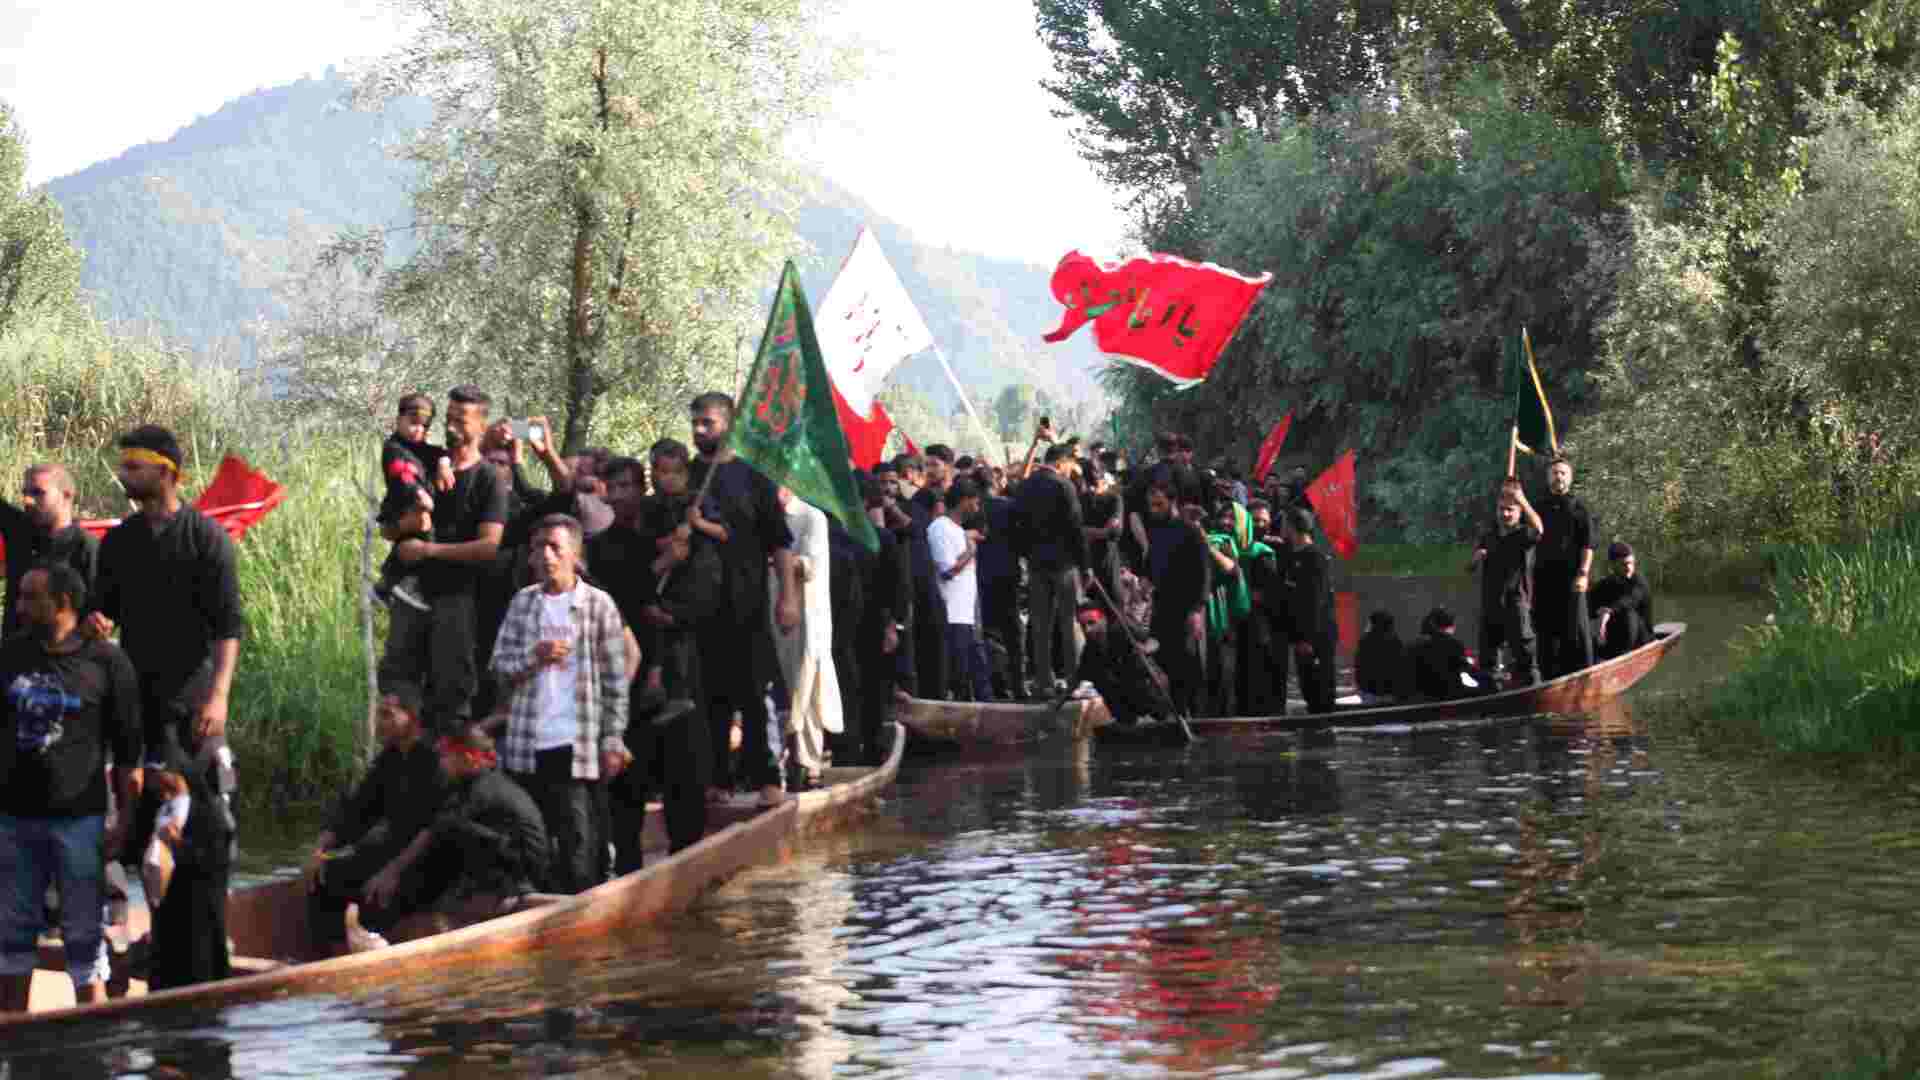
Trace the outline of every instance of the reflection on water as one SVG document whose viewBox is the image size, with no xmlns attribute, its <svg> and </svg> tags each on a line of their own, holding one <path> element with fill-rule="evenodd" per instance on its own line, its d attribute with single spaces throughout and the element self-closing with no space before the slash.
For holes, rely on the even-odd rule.
<svg viewBox="0 0 1920 1080">
<path fill-rule="evenodd" d="M 1209 742 L 1181 750 L 1074 748 L 1005 763 L 915 765 L 872 826 L 735 881 L 691 914 L 659 928 L 457 977 L 399 983 L 365 1000 L 305 999 L 27 1035 L 0 1049 L 0 1077 L 103 1076 L 945 1075 L 1567 1076 L 1746 1075 L 1833 1016 L 1904 998 L 1920 945 L 1909 911 L 1920 880 L 1909 854 L 1920 812 L 1800 771 L 1765 776 L 1659 726 L 1659 683 L 1603 716 L 1406 733 L 1268 737 Z M 1720 649 L 1727 630 L 1669 603 L 1695 630 L 1676 658 Z"/>
</svg>

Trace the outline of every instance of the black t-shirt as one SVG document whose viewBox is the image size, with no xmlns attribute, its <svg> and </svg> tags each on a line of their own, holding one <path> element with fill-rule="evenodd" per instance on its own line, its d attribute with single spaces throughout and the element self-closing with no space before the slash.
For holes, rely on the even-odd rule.
<svg viewBox="0 0 1920 1080">
<path fill-rule="evenodd" d="M 1496 527 L 1483 536 L 1478 545 L 1488 553 L 1481 566 L 1482 592 L 1482 605 L 1489 613 L 1509 605 L 1530 606 L 1532 601 L 1532 574 L 1536 545 L 1540 542 L 1542 533 L 1523 521 L 1517 528 L 1504 533 Z"/>
<path fill-rule="evenodd" d="M 103 767 L 109 756 L 118 767 L 139 767 L 143 752 L 139 689 L 132 665 L 123 651 L 109 642 L 89 642 L 70 654 L 49 654 L 36 638 L 22 633 L 0 644 L 0 709 L 6 731 L 0 743 L 0 813 L 15 817 L 44 818 L 89 816 L 106 813 L 108 800 Z"/>
<path fill-rule="evenodd" d="M 121 646 L 140 677 L 143 692 L 151 700 L 179 700 L 192 684 L 195 688 L 210 674 L 213 642 L 242 637 L 245 627 L 239 595 L 235 546 L 224 528 L 189 505 L 184 505 L 156 530 L 145 514 L 135 514 L 110 530 L 100 544 L 94 608 L 119 625 Z M 145 716 L 148 739 L 151 744 L 170 717 Z"/>
<path fill-rule="evenodd" d="M 1119 493 L 1111 491 L 1101 495 L 1088 490 L 1082 494 L 1083 522 L 1086 528 L 1107 528 L 1120 513 L 1121 499 Z M 1118 543 L 1117 539 L 1094 540 L 1088 541 L 1089 565 L 1093 570 L 1108 576 L 1113 572 Z"/>
<path fill-rule="evenodd" d="M 718 548 L 725 571 L 727 596 L 732 608 L 724 614 L 735 620 L 763 626 L 767 604 L 767 561 L 775 550 L 792 548 L 793 538 L 784 512 L 778 504 L 776 485 L 745 462 L 736 457 L 720 464 L 706 493 L 720 508 L 729 539 Z M 699 491 L 712 464 L 697 457 L 690 465 L 689 489 Z"/>
<path fill-rule="evenodd" d="M 456 471 L 453 489 L 436 496 L 434 516 L 434 541 L 444 544 L 464 543 L 478 539 L 480 527 L 487 524 L 505 525 L 507 521 L 509 482 L 506 472 L 487 462 L 481 461 Z M 430 558 L 418 564 L 422 588 L 431 597 L 450 597 L 473 593 L 489 566 L 485 564 L 459 563 Z"/>
<path fill-rule="evenodd" d="M 1535 568 L 1564 572 L 1577 571 L 1582 551 L 1594 547 L 1595 524 L 1591 512 L 1579 498 L 1571 494 L 1556 495 L 1549 492 L 1538 499 L 1536 509 L 1542 521 L 1541 537 L 1535 556 Z"/>
<path fill-rule="evenodd" d="M 4 617 L 0 621 L 0 637 L 10 636 L 20 629 L 16 608 L 20 581 L 29 570 L 42 563 L 62 563 L 80 570 L 90 594 L 95 581 L 99 541 L 76 524 L 50 535 L 42 531 L 24 509 L 0 501 L 0 543 L 4 544 L 5 581 L 6 587 Z"/>
</svg>

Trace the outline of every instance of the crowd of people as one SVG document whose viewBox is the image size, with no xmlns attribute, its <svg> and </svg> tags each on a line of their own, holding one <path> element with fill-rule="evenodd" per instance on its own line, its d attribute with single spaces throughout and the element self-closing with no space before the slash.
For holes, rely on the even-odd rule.
<svg viewBox="0 0 1920 1080">
<path fill-rule="evenodd" d="M 378 757 L 328 821 L 304 867 L 314 945 L 321 954 L 372 944 L 410 914 L 474 902 L 509 907 L 535 892 L 576 892 L 641 866 L 645 806 L 660 799 L 671 852 L 699 841 L 716 806 L 772 805 L 824 780 L 827 767 L 881 761 L 889 711 L 907 699 L 1055 703 L 1097 691 L 1122 723 L 1285 711 L 1291 681 L 1311 713 L 1334 709 L 1337 632 L 1330 560 L 1318 545 L 1304 467 L 1253 484 L 1228 461 L 1198 467 L 1190 438 L 1162 433 L 1145 461 L 1038 426 L 1023 462 L 999 465 L 936 444 L 854 472 L 878 550 L 732 454 L 733 400 L 708 392 L 689 403 L 689 444 L 663 437 L 638 457 L 596 449 L 561 457 L 545 420 L 504 421 L 478 386 L 448 392 L 438 445 L 429 441 L 437 402 L 409 393 L 381 450 L 388 489 L 378 519 L 392 550 L 373 592 L 391 613 L 379 676 Z M 0 503 L 8 576 L 0 680 L 13 737 L 0 744 L 0 1009 L 24 1009 L 48 884 L 57 884 L 69 970 L 82 1001 L 106 994 L 101 850 L 146 871 L 154 914 L 150 984 L 181 985 L 228 973 L 223 897 L 233 852 L 235 764 L 223 736 L 243 625 L 231 540 L 179 497 L 183 458 L 172 434 L 149 426 L 122 437 L 119 479 L 138 509 L 97 543 L 74 523 L 72 478 L 52 464 L 27 472 L 21 508 Z M 1651 634 L 1651 601 L 1630 548 L 1613 545 L 1614 575 L 1589 590 L 1595 528 L 1560 459 L 1538 508 L 1510 481 L 1470 569 L 1482 576 L 1479 668 L 1439 610 L 1409 646 L 1379 612 L 1355 659 L 1361 693 L 1376 699 L 1445 698 L 1492 688 L 1503 646 L 1514 683 L 1567 672 L 1638 644 Z M 529 458 L 543 465 L 550 487 L 535 485 Z"/>
</svg>

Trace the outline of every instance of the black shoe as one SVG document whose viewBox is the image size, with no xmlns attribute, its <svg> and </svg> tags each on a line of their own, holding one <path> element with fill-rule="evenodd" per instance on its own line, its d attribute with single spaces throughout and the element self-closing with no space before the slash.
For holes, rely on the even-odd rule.
<svg viewBox="0 0 1920 1080">
<path fill-rule="evenodd" d="M 430 605 L 418 593 L 417 581 L 410 578 L 393 585 L 388 590 L 392 598 L 418 611 L 426 612 L 431 610 Z"/>
</svg>

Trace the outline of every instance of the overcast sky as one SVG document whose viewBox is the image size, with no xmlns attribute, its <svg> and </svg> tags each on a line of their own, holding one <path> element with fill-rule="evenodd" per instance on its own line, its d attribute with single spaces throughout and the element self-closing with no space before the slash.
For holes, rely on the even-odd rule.
<svg viewBox="0 0 1920 1080">
<path fill-rule="evenodd" d="M 846 0 L 835 26 L 862 43 L 867 76 L 841 95 L 824 130 L 796 147 L 838 181 L 927 241 L 1048 265 L 1072 248 L 1108 253 L 1121 247 L 1123 224 L 1113 196 L 1071 150 L 1065 124 L 1049 116 L 1051 100 L 1036 84 L 1048 72 L 1047 54 L 1034 35 L 1030 0 L 974 0 L 960 5 L 913 0 Z M 37 183 L 76 171 L 141 142 L 162 140 L 235 97 L 383 52 L 400 33 L 387 7 L 376 0 L 175 0 L 0 0 L 0 95 L 18 109 L 31 141 L 30 181 Z"/>
</svg>

